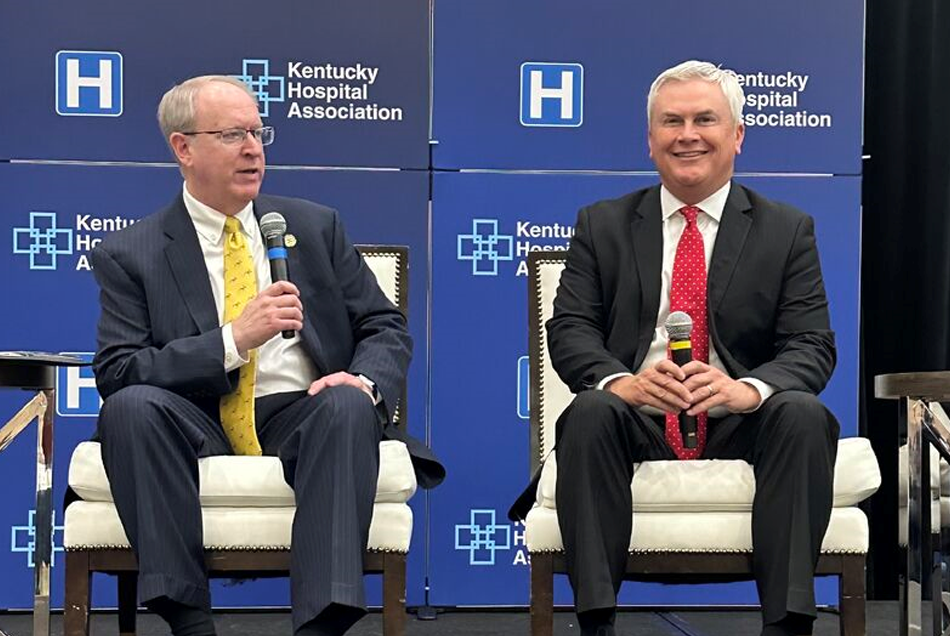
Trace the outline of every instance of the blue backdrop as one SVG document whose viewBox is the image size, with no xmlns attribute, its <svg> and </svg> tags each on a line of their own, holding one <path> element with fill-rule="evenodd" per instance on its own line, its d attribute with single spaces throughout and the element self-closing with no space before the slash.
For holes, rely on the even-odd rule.
<svg viewBox="0 0 950 636">
<path fill-rule="evenodd" d="M 739 0 L 714 5 L 698 0 L 664 3 L 559 0 L 516 2 L 484 0 L 477 2 L 436 3 L 435 26 L 434 159 L 437 168 L 652 170 L 646 150 L 646 94 L 654 77 L 677 62 L 694 58 L 712 60 L 741 74 L 749 100 L 745 113 L 750 139 L 736 166 L 741 171 L 859 174 L 862 107 L 863 0 L 840 0 L 832 9 L 817 0 L 798 2 Z M 530 119 L 530 62 L 580 65 L 582 74 L 569 67 L 574 119 L 582 119 L 582 125 L 540 127 Z M 556 93 L 542 100 L 547 122 L 557 124 L 564 99 Z M 562 89 L 560 67 L 549 68 L 539 88 Z"/>
<path fill-rule="evenodd" d="M 268 150 L 267 192 L 309 198 L 338 208 L 354 241 L 410 245 L 410 322 L 417 346 L 410 374 L 409 425 L 414 434 L 430 439 L 449 469 L 448 481 L 428 498 L 417 494 L 407 602 L 422 603 L 427 582 L 435 605 L 525 604 L 528 592 L 522 528 L 509 524 L 503 514 L 528 477 L 525 277 L 522 269 L 525 250 L 547 246 L 563 249 L 579 206 L 656 182 L 646 145 L 646 91 L 658 71 L 692 56 L 738 70 L 747 92 L 745 147 L 737 163 L 742 183 L 814 214 L 839 348 L 838 370 L 823 397 L 842 421 L 843 435 L 856 434 L 857 402 L 863 11 L 862 1 L 780 3 L 739 0 L 716 7 L 694 0 L 676 3 L 546 0 L 459 2 L 444 0 L 275 1 L 265 8 L 248 0 L 144 6 L 119 0 L 35 1 L 0 7 L 0 75 L 7 91 L 0 103 L 0 185 L 6 196 L 0 211 L 0 261 L 7 310 L 0 319 L 0 348 L 92 352 L 98 293 L 85 257 L 92 244 L 110 230 L 168 204 L 182 183 L 154 122 L 158 99 L 173 84 L 195 73 L 222 73 L 245 77 L 260 97 L 264 121 L 277 128 L 277 140 Z M 0 455 L 0 479 L 6 484 L 0 530 L 10 533 L 10 550 L 0 549 L 0 609 L 31 605 L 31 521 L 35 441 L 25 434 Z M 63 377 L 60 412 L 56 437 L 55 497 L 61 501 L 71 449 L 94 430 L 95 418 L 72 415 L 99 404 L 88 377 Z M 752 586 L 672 587 L 627 584 L 621 599 L 629 603 L 756 602 Z M 214 590 L 217 605 L 283 605 L 289 601 L 286 581 L 268 580 Z M 503 238 L 492 259 L 468 251 L 473 236 Z M 495 545 L 465 543 L 465 528 L 492 529 Z M 26 394 L 1 392 L 0 417 L 14 413 Z M 53 572 L 54 606 L 62 602 L 62 554 L 57 554 Z M 114 604 L 114 586 L 99 584 L 95 602 Z M 564 581 L 558 581 L 557 602 L 570 602 Z M 821 600 L 835 601 L 824 581 Z"/>
<path fill-rule="evenodd" d="M 266 7 L 252 0 L 178 3 L 151 6 L 117 0 L 79 0 L 68 3 L 42 0 L 28 3 L 5 3 L 0 13 L 0 56 L 17 62 L 4 65 L 5 86 L 13 97 L 0 101 L 0 119 L 6 123 L 0 142 L 0 158 L 114 161 L 170 161 L 162 136 L 156 133 L 155 114 L 161 94 L 186 77 L 211 73 L 244 76 L 259 95 L 267 123 L 278 127 L 278 142 L 269 151 L 269 160 L 276 164 L 369 166 L 428 168 L 428 3 L 424 0 L 350 0 L 342 9 L 329 1 L 272 3 Z M 120 64 L 122 81 L 114 84 L 105 114 L 100 116 L 101 92 L 89 78 L 99 77 L 101 55 L 80 54 L 76 51 L 113 53 L 106 61 L 113 72 Z M 79 106 L 71 109 L 68 104 L 68 86 L 75 86 Z M 94 111 L 98 116 L 61 116 L 63 110 Z M 77 60 L 79 81 L 68 74 L 69 57 Z"/>
</svg>

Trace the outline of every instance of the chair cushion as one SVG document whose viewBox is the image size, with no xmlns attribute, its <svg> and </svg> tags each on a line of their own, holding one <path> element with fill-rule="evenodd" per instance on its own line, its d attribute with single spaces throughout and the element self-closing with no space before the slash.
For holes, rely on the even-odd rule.
<svg viewBox="0 0 950 636">
<path fill-rule="evenodd" d="M 637 467 L 631 484 L 634 512 L 750 512 L 755 490 L 753 471 L 749 464 L 740 460 L 697 460 L 693 461 L 666 461 L 644 462 Z M 880 486 L 881 478 L 876 458 L 866 438 L 847 438 L 839 440 L 834 483 L 834 507 L 852 506 L 872 495 Z M 554 510 L 556 506 L 556 452 L 552 452 L 545 462 L 538 490 L 536 506 Z"/>
<path fill-rule="evenodd" d="M 281 463 L 277 457 L 239 456 L 213 456 L 199 460 L 200 499 L 203 507 L 294 507 L 294 493 L 284 480 Z M 406 503 L 415 492 L 417 483 L 406 444 L 396 440 L 387 440 L 380 443 L 380 466 L 375 503 Z M 74 451 L 69 468 L 68 484 L 86 502 L 112 502 L 112 495 L 102 462 L 100 443 L 87 441 L 79 444 Z"/>
<path fill-rule="evenodd" d="M 261 549 L 289 550 L 294 507 L 212 507 L 203 509 L 203 535 L 205 548 L 222 550 L 233 549 L 246 550 Z M 68 506 L 65 514 L 64 545 L 67 550 L 84 548 L 89 549 L 128 548 L 129 543 L 112 502 L 96 501 L 77 501 Z M 367 546 L 369 550 L 407 553 L 409 548 L 413 522 L 412 510 L 404 503 L 375 503 Z"/>
<path fill-rule="evenodd" d="M 634 516 L 630 552 L 733 552 L 748 553 L 752 551 L 751 512 L 637 512 Z M 833 509 L 829 526 L 820 550 L 824 553 L 866 553 L 869 545 L 868 519 L 858 507 L 841 507 Z M 563 551 L 563 544 L 558 523 L 556 510 L 537 506 L 528 513 L 525 525 L 525 543 L 530 553 Z M 701 527 L 701 534 L 695 531 Z"/>
</svg>

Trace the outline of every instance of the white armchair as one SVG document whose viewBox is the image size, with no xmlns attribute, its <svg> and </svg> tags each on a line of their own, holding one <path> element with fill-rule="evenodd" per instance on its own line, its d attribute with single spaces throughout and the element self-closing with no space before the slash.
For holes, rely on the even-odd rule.
<svg viewBox="0 0 950 636">
<path fill-rule="evenodd" d="M 627 579 L 674 580 L 676 576 L 689 575 L 691 581 L 752 578 L 751 506 L 755 488 L 752 467 L 742 460 L 702 460 L 686 462 L 670 461 L 643 462 L 637 469 L 632 483 L 634 520 L 627 567 Z M 573 397 L 554 370 L 549 360 L 544 323 L 550 318 L 564 260 L 564 253 L 536 252 L 529 256 L 529 320 L 531 456 L 532 472 L 545 460 L 535 502 L 526 519 L 525 541 L 531 557 L 531 636 L 551 636 L 553 627 L 553 574 L 566 572 L 556 506 L 556 454 L 553 450 L 555 421 Z M 835 472 L 834 507 L 817 568 L 818 574 L 840 576 L 839 596 L 842 636 L 862 636 L 865 632 L 865 561 L 869 538 L 867 517 L 856 505 L 875 492 L 882 481 L 876 460 L 867 439 L 840 439 Z M 688 532 L 699 525 L 705 529 L 701 534 Z"/>
<path fill-rule="evenodd" d="M 238 577 L 288 576 L 291 528 L 294 511 L 294 493 L 284 480 L 280 461 L 275 457 L 218 456 L 199 459 L 200 491 L 207 565 L 211 576 Z M 69 485 L 81 499 L 68 505 L 65 515 L 66 585 L 64 627 L 65 636 L 87 636 L 92 572 L 105 572 L 119 576 L 119 632 L 124 636 L 135 634 L 137 565 L 112 500 L 110 487 L 104 470 L 98 442 L 83 442 L 75 448 L 69 468 Z M 407 502 L 418 487 L 408 451 L 401 441 L 383 441 L 380 445 L 380 469 L 374 509 L 364 561 L 364 572 L 383 575 L 383 629 L 385 636 L 403 636 L 405 629 L 405 568 L 414 518 Z M 408 302 L 408 248 L 389 246 L 357 246 L 385 294 L 406 314 Z M 394 417 L 398 425 L 405 417 L 405 390 Z"/>
</svg>

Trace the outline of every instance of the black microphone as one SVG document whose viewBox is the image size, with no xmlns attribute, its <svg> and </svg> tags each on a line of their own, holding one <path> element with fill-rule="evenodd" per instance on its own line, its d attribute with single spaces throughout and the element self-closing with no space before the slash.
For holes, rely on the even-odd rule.
<svg viewBox="0 0 950 636">
<path fill-rule="evenodd" d="M 265 214 L 260 218 L 259 225 L 264 238 L 271 271 L 272 282 L 289 281 L 289 275 L 287 257 L 287 252 L 284 241 L 284 236 L 287 229 L 287 224 L 284 218 L 280 213 L 271 211 Z M 281 335 L 285 339 L 292 339 L 295 335 L 294 330 L 284 330 Z"/>
<path fill-rule="evenodd" d="M 670 314 L 665 323 L 665 327 L 668 337 L 672 360 L 675 364 L 682 367 L 692 360 L 692 353 L 690 336 L 693 326 L 691 317 L 683 311 L 675 311 Z M 680 432 L 685 448 L 692 449 L 698 446 L 696 417 L 688 415 L 685 411 L 681 411 L 678 416 Z"/>
</svg>

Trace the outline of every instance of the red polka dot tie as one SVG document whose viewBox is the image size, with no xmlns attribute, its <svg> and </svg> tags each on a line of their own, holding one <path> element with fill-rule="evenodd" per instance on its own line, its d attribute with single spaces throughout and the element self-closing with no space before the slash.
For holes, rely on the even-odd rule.
<svg viewBox="0 0 950 636">
<path fill-rule="evenodd" d="M 702 236 L 697 225 L 697 216 L 702 210 L 693 206 L 686 206 L 679 211 L 686 220 L 686 226 L 678 243 L 674 261 L 670 294 L 670 312 L 683 311 L 692 318 L 693 326 L 691 335 L 692 359 L 708 363 L 708 341 L 705 249 Z M 677 415 L 673 413 L 666 413 L 666 441 L 679 459 L 696 459 L 702 455 L 706 440 L 707 413 L 697 414 L 697 447 L 693 449 L 684 448 Z"/>
</svg>

